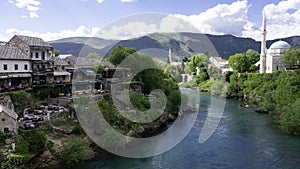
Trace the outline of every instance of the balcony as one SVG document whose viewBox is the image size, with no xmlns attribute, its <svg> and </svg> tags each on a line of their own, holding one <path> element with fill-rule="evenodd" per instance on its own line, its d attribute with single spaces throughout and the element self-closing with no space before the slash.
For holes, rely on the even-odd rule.
<svg viewBox="0 0 300 169">
<path fill-rule="evenodd" d="M 54 73 L 54 69 L 52 68 L 33 68 L 32 71 L 33 75 L 42 75 L 53 74 Z"/>
</svg>

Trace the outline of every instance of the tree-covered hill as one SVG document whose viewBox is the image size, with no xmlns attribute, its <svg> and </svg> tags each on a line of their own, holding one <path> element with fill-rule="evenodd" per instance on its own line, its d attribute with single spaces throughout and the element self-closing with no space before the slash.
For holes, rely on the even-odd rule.
<svg viewBox="0 0 300 169">
<path fill-rule="evenodd" d="M 190 57 L 198 53 L 208 53 L 209 56 L 215 56 L 219 55 L 227 60 L 232 54 L 246 52 L 249 48 L 260 52 L 260 42 L 250 38 L 236 37 L 232 35 L 215 35 L 192 33 L 154 33 L 151 34 L 127 40 L 122 40 L 118 41 L 114 40 L 107 40 L 99 38 L 94 38 L 78 37 L 61 39 L 56 41 L 51 41 L 50 43 L 54 48 L 60 50 L 62 54 L 70 53 L 77 56 L 84 56 L 89 53 L 97 53 L 103 57 L 108 57 L 111 50 L 118 46 L 134 48 L 160 60 L 167 60 L 169 47 L 172 49 L 172 55 L 174 56 L 174 60 L 180 59 L 184 57 Z M 296 46 L 300 44 L 300 36 L 295 36 L 291 37 L 280 39 L 287 42 L 293 46 Z M 273 42 L 280 40 L 278 39 L 267 41 L 267 47 L 269 47 Z M 82 50 L 83 46 L 85 50 Z"/>
</svg>

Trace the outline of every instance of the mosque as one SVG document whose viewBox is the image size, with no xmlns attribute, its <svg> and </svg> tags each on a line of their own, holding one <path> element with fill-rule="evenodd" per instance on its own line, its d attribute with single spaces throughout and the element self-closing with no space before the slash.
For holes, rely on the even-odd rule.
<svg viewBox="0 0 300 169">
<path fill-rule="evenodd" d="M 274 43 L 267 49 L 266 44 L 266 33 L 267 35 L 266 26 L 266 15 L 267 14 L 263 13 L 263 17 L 262 28 L 263 28 L 261 46 L 261 51 L 259 65 L 260 63 L 260 73 L 272 73 L 276 71 L 283 70 L 285 70 L 285 65 L 286 64 L 282 63 L 282 57 L 291 46 L 286 42 L 281 40 Z"/>
</svg>

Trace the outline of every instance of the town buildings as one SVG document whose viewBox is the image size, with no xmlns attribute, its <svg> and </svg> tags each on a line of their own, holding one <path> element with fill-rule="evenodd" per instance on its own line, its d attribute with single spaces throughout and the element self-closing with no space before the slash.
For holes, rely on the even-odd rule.
<svg viewBox="0 0 300 169">
<path fill-rule="evenodd" d="M 106 71 L 114 67 L 111 63 L 95 58 L 84 58 L 66 54 L 58 57 L 54 56 L 54 50 L 51 45 L 40 38 L 20 35 L 15 35 L 6 43 L 0 46 L 0 92 L 5 92 L 26 89 L 30 87 L 37 87 L 63 85 L 67 84 L 70 85 L 73 79 L 80 86 L 86 86 L 86 83 L 93 84 L 94 87 L 87 87 L 90 89 L 95 87 L 100 88 L 103 86 L 107 86 L 107 84 L 100 84 L 106 82 L 102 76 L 102 72 L 98 72 L 94 67 L 100 65 L 107 69 L 102 71 Z"/>
<path fill-rule="evenodd" d="M 228 60 L 226 60 L 220 57 L 210 57 L 209 60 L 211 64 L 208 65 L 210 66 L 214 66 L 220 69 L 221 69 L 222 73 L 224 73 L 228 71 L 232 71 L 232 68 L 229 67 Z"/>
</svg>

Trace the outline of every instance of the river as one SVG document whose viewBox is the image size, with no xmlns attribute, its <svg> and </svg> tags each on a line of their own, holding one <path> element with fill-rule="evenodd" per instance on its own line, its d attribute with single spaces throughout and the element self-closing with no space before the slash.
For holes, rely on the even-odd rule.
<svg viewBox="0 0 300 169">
<path fill-rule="evenodd" d="M 244 108 L 240 107 L 241 102 L 234 100 L 227 100 L 222 118 L 214 134 L 205 142 L 201 144 L 199 142 L 199 134 L 204 124 L 207 114 L 207 110 L 210 104 L 211 96 L 201 93 L 199 98 L 201 99 L 199 113 L 196 122 L 191 131 L 184 140 L 175 147 L 167 152 L 150 158 L 134 159 L 122 157 L 108 153 L 101 154 L 92 160 L 81 163 L 76 169 L 140 169 L 150 169 L 154 168 L 163 169 L 179 169 L 186 168 L 191 169 L 214 168 L 225 168 L 223 169 L 242 168 L 250 169 L 257 168 L 300 168 L 300 137 L 288 136 L 281 132 L 274 123 L 269 115 L 255 113 L 252 108 Z"/>
</svg>

